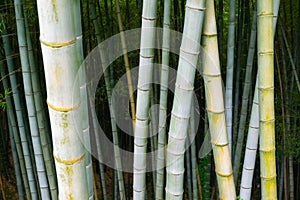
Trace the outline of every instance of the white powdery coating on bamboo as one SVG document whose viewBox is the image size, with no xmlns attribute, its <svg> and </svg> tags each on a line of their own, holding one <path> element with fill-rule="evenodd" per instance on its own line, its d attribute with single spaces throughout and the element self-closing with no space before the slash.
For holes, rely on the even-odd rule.
<svg viewBox="0 0 300 200">
<path fill-rule="evenodd" d="M 169 134 L 167 153 L 167 174 L 166 195 L 166 199 L 182 199 L 183 197 L 184 164 L 185 140 L 187 136 L 189 123 L 191 105 L 194 86 L 194 81 L 199 52 L 200 50 L 200 34 L 202 30 L 203 21 L 205 6 L 205 0 L 191 0 L 186 2 L 186 9 L 183 36 L 181 46 L 175 90 Z"/>
<path fill-rule="evenodd" d="M 53 147 L 57 174 L 59 193 L 59 199 L 88 199 L 88 194 L 86 172 L 84 158 L 85 160 L 85 151 L 82 142 L 82 127 L 80 122 L 75 120 L 80 114 L 80 89 L 78 84 L 74 84 L 77 72 L 79 68 L 75 29 L 74 25 L 73 6 L 67 0 L 57 1 L 38 0 L 38 10 L 40 26 L 40 37 L 44 62 L 47 91 L 47 96 L 53 141 Z"/>
<path fill-rule="evenodd" d="M 258 92 L 258 83 L 256 80 L 256 84 L 254 98 L 251 113 L 250 123 L 248 132 L 248 136 L 247 140 L 246 149 L 243 168 L 241 184 L 240 193 L 240 197 L 245 200 L 250 200 L 251 196 L 251 192 L 253 176 L 254 172 L 256 155 L 258 142 L 259 132 L 259 113 Z"/>
<path fill-rule="evenodd" d="M 156 14 L 157 0 L 143 0 L 142 26 L 139 67 L 138 89 L 137 96 L 136 121 L 135 127 L 134 150 L 134 162 L 133 166 L 134 170 L 133 185 L 133 198 L 136 200 L 145 199 L 146 179 L 146 158 L 147 138 L 149 130 L 148 124 L 149 116 L 150 92 L 152 80 L 153 62 L 154 52 L 153 50 L 155 42 L 155 34 Z"/>
<path fill-rule="evenodd" d="M 169 60 L 170 38 L 170 20 L 171 0 L 164 0 L 164 21 L 163 32 L 162 55 L 162 63 L 161 76 L 160 99 L 159 122 L 158 145 L 157 162 L 157 166 L 156 187 L 155 196 L 156 200 L 162 200 L 164 191 L 164 175 L 165 153 L 165 149 L 166 129 L 167 107 L 168 87 L 169 65 Z"/>
</svg>

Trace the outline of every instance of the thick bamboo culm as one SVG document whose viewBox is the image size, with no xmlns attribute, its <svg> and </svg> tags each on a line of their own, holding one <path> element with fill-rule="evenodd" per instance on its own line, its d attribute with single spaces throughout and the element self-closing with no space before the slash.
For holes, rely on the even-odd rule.
<svg viewBox="0 0 300 200">
<path fill-rule="evenodd" d="M 277 199 L 276 174 L 275 149 L 275 126 L 274 103 L 274 62 L 273 58 L 274 54 L 273 25 L 273 0 L 257 1 L 257 14 L 258 18 L 257 20 L 258 24 L 257 29 L 258 69 L 258 90 L 259 100 L 260 140 L 260 164 L 262 199 Z"/>
<path fill-rule="evenodd" d="M 182 199 L 184 190 L 183 186 L 184 178 L 184 164 L 185 142 L 188 132 L 189 123 L 191 108 L 194 86 L 194 82 L 200 47 L 201 33 L 203 24 L 205 7 L 205 0 L 188 0 L 186 3 L 186 8 L 183 35 L 180 49 L 180 53 L 177 74 L 172 112 L 170 124 L 167 152 L 166 166 L 167 176 L 167 180 L 165 192 L 166 192 L 166 200 L 173 199 L 179 200 Z"/>
<path fill-rule="evenodd" d="M 89 197 L 85 161 L 85 150 L 83 146 L 82 129 L 81 121 L 78 117 L 80 114 L 80 105 L 81 105 L 79 85 L 74 84 L 79 67 L 78 60 L 78 50 L 76 42 L 76 37 L 73 5 L 66 0 L 52 2 L 45 0 L 39 0 L 37 3 L 39 17 L 40 33 L 40 38 L 44 64 L 44 68 L 46 80 L 47 96 L 47 100 L 49 111 L 53 143 L 53 153 L 55 161 L 59 194 L 58 199 L 78 199 L 87 200 Z"/>
<path fill-rule="evenodd" d="M 203 51 L 201 51 L 201 55 L 203 71 L 203 75 L 205 86 L 205 94 L 211 137 L 211 141 L 215 163 L 215 168 L 219 191 L 219 199 L 233 200 L 236 199 L 236 194 L 231 163 L 231 159 L 226 127 L 222 85 L 221 74 L 220 69 L 218 48 L 217 31 L 214 8 L 214 1 L 208 0 L 206 4 L 206 11 L 202 36 L 203 36 Z"/>
</svg>

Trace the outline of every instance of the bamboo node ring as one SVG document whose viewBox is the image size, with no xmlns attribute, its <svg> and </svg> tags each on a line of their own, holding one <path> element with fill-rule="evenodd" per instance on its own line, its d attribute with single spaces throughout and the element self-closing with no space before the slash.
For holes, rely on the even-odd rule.
<svg viewBox="0 0 300 200">
<path fill-rule="evenodd" d="M 78 104 L 71 107 L 57 107 L 52 104 L 47 100 L 47 103 L 48 107 L 56 111 L 65 112 L 71 111 L 76 109 L 80 107 L 80 103 L 78 103 Z"/>
<path fill-rule="evenodd" d="M 54 159 L 58 162 L 66 165 L 71 165 L 76 163 L 84 159 L 85 155 L 85 153 L 80 156 L 76 158 L 72 159 L 66 159 L 68 160 L 61 159 L 53 154 Z"/>
<path fill-rule="evenodd" d="M 232 176 L 233 172 L 232 171 L 228 173 L 223 173 L 216 170 L 215 169 L 216 174 L 222 177 L 228 177 Z"/>
<path fill-rule="evenodd" d="M 63 42 L 50 42 L 44 41 L 40 36 L 40 40 L 41 44 L 42 44 L 49 47 L 55 48 L 59 48 L 73 44 L 77 43 L 76 42 L 76 39 L 71 40 Z"/>
</svg>

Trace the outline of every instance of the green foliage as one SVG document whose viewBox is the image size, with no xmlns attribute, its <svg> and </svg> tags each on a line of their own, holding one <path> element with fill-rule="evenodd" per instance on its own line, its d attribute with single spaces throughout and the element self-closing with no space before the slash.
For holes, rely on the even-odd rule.
<svg viewBox="0 0 300 200">
<path fill-rule="evenodd" d="M 2 31 L 6 29 L 6 25 L 7 21 L 5 16 L 4 18 L 2 14 L 1 16 L 0 23 L 0 33 L 2 33 Z"/>
<path fill-rule="evenodd" d="M 7 109 L 6 108 L 6 98 L 13 92 L 9 89 L 6 89 L 4 92 L 4 94 L 0 93 L 0 108 L 3 110 Z"/>
</svg>

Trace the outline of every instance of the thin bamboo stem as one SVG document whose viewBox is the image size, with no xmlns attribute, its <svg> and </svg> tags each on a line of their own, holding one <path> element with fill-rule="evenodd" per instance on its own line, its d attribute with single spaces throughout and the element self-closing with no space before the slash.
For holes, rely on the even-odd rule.
<svg viewBox="0 0 300 200">
<path fill-rule="evenodd" d="M 145 199 L 146 195 L 145 193 L 146 187 L 146 156 L 147 138 L 149 129 L 148 125 L 149 117 L 150 93 L 152 80 L 153 68 L 154 51 L 153 50 L 155 43 L 155 30 L 156 20 L 157 0 L 143 0 L 142 26 L 140 52 L 139 67 L 138 84 L 137 99 L 135 132 L 134 145 L 134 162 L 133 167 L 134 171 L 133 184 L 133 200 Z"/>
<path fill-rule="evenodd" d="M 233 105 L 232 107 L 233 99 L 233 79 L 234 59 L 234 53 L 235 33 L 235 0 L 230 0 L 229 3 L 229 7 L 228 26 L 228 30 L 227 51 L 227 59 L 226 80 L 226 90 L 225 94 L 226 124 L 228 137 L 230 153 L 232 156 L 232 113 Z"/>
<path fill-rule="evenodd" d="M 29 64 L 31 76 L 33 96 L 34 96 L 35 107 L 37 120 L 39 133 L 41 141 L 41 143 L 46 170 L 52 200 L 56 200 L 58 195 L 57 186 L 56 174 L 54 166 L 54 162 L 49 142 L 50 138 L 49 137 L 50 133 L 46 132 L 49 130 L 46 127 L 47 120 L 46 118 L 45 111 L 42 105 L 42 101 L 40 85 L 40 81 L 37 70 L 35 60 L 34 54 L 32 46 L 31 38 L 29 30 L 28 20 L 25 10 L 24 12 L 26 38 L 28 47 Z"/>
<path fill-rule="evenodd" d="M 123 25 L 121 17 L 121 13 L 120 9 L 119 0 L 116 0 L 116 9 L 118 20 L 119 29 L 120 33 L 119 33 L 121 38 L 121 42 L 123 50 L 123 55 L 125 66 L 127 80 L 129 93 L 130 100 L 131 114 L 132 118 L 133 128 L 134 130 L 136 118 L 135 106 L 134 95 L 133 91 L 132 80 L 130 70 L 129 58 L 128 58 L 126 42 L 125 38 Z"/>
<path fill-rule="evenodd" d="M 159 122 L 158 126 L 159 130 L 158 137 L 158 145 L 157 164 L 156 168 L 157 170 L 156 177 L 156 181 L 155 196 L 156 200 L 162 200 L 164 191 L 164 178 L 165 170 L 164 172 L 165 156 L 166 130 L 167 105 L 168 93 L 168 86 L 169 64 L 169 60 L 170 38 L 170 18 L 171 4 L 171 0 L 164 0 L 164 10 L 163 29 L 162 52 L 162 63 L 161 74 L 160 81 L 161 79 L 160 88 L 160 99 L 159 106 L 160 104 L 159 117 Z"/>
<path fill-rule="evenodd" d="M 21 101 L 18 87 L 17 78 L 15 71 L 15 66 L 12 57 L 10 42 L 7 33 L 6 29 L 5 28 L 3 31 L 2 29 L 2 36 L 7 63 L 10 82 L 12 89 L 13 95 L 13 99 L 15 106 L 17 121 L 20 137 L 23 153 L 28 181 L 28 182 L 30 193 L 26 192 L 27 198 L 32 199 L 38 199 L 38 196 L 36 186 L 31 158 L 30 156 L 29 145 L 26 135 L 26 133 L 24 121 L 22 110 Z M 24 183 L 26 189 L 27 183 L 25 182 Z M 23 180 L 27 180 L 23 175 Z"/>
<path fill-rule="evenodd" d="M 252 72 L 254 56 L 255 51 L 256 39 L 256 29 L 257 21 L 256 10 L 253 15 L 253 19 L 252 24 L 249 48 L 247 59 L 247 65 L 245 77 L 245 84 L 244 84 L 242 101 L 241 114 L 240 118 L 239 123 L 238 137 L 236 147 L 234 159 L 234 169 L 233 167 L 234 174 L 234 178 L 236 184 L 239 176 L 241 156 L 242 152 L 242 148 L 244 143 L 244 139 L 245 123 L 247 118 L 248 108 L 249 96 L 251 85 Z"/>
<path fill-rule="evenodd" d="M 34 100 L 32 85 L 32 76 L 31 72 L 30 67 L 27 42 L 26 38 L 27 38 L 26 34 L 25 25 L 25 21 L 23 11 L 24 7 L 23 6 L 23 0 L 14 0 L 16 19 L 18 35 L 18 40 L 20 55 L 22 71 L 25 96 L 26 101 L 26 105 L 28 113 L 29 125 L 30 130 L 33 149 L 37 172 L 40 191 L 41 198 L 46 199 L 50 199 L 50 193 L 47 178 L 42 148 L 41 145 L 39 132 L 36 113 L 36 108 Z"/>
</svg>

